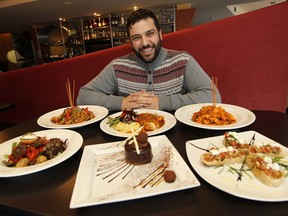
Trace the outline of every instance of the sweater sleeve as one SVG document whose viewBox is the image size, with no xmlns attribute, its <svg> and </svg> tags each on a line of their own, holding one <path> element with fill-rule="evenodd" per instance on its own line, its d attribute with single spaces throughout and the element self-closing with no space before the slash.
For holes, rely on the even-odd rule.
<svg viewBox="0 0 288 216">
<path fill-rule="evenodd" d="M 123 97 L 121 96 L 116 96 L 117 92 L 117 80 L 115 76 L 114 68 L 112 62 L 106 66 L 97 76 L 84 86 L 80 88 L 78 97 L 77 98 L 77 104 L 80 105 L 97 105 L 105 107 L 109 110 L 111 111 L 116 110 L 121 110 L 121 108 Z"/>
<path fill-rule="evenodd" d="M 199 103 L 207 103 L 212 102 L 211 81 L 210 77 L 209 77 L 193 57 L 191 56 L 186 66 L 186 72 L 185 70 L 184 80 L 183 93 L 181 94 L 170 95 L 170 96 L 159 97 L 159 108 L 162 110 L 167 110 L 171 111 L 176 110 L 181 107 L 187 105 Z M 220 92 L 217 90 L 217 102 L 221 102 Z"/>
</svg>

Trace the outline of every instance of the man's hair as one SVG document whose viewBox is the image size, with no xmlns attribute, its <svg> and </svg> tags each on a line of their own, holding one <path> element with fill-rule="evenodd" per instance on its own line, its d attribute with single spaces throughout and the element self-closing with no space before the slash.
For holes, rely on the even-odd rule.
<svg viewBox="0 0 288 216">
<path fill-rule="evenodd" d="M 143 9 L 141 8 L 137 10 L 132 12 L 128 18 L 127 21 L 126 27 L 128 38 L 130 38 L 130 30 L 132 26 L 133 25 L 141 20 L 149 18 L 152 18 L 156 27 L 159 33 L 160 29 L 160 24 L 157 18 L 154 13 L 151 10 L 147 9 Z"/>
</svg>

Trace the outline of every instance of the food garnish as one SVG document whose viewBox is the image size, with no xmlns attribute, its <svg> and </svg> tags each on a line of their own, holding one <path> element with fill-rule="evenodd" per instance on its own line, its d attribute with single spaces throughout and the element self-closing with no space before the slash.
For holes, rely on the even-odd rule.
<svg viewBox="0 0 288 216">
<path fill-rule="evenodd" d="M 176 179 L 176 175 L 174 171 L 170 170 L 167 170 L 165 171 L 163 176 L 165 181 L 169 183 L 171 183 L 175 181 Z"/>
<path fill-rule="evenodd" d="M 35 134 L 31 133 L 27 133 L 21 137 L 20 140 L 22 143 L 26 144 L 30 144 L 36 141 L 38 138 Z"/>
</svg>

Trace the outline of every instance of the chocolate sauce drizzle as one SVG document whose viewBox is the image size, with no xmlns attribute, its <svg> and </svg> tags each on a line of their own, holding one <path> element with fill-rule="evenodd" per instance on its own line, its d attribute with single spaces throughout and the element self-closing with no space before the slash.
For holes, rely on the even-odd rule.
<svg viewBox="0 0 288 216">
<path fill-rule="evenodd" d="M 123 159 L 119 159 L 109 164 L 100 165 L 96 172 L 100 172 L 101 173 L 97 173 L 96 176 L 100 176 L 106 174 L 102 179 L 103 180 L 104 180 L 114 175 L 114 177 L 109 180 L 108 181 L 109 184 L 111 182 L 122 174 L 125 173 L 122 179 L 125 179 L 135 166 L 136 165 L 129 164 Z M 128 169 L 129 168 L 131 169 Z"/>
<path fill-rule="evenodd" d="M 123 180 L 128 176 L 135 166 L 126 162 L 124 159 L 119 159 L 109 164 L 100 165 L 98 169 L 97 167 L 97 172 L 96 176 L 99 176 L 106 175 L 102 177 L 102 180 L 104 180 L 112 176 L 114 176 L 112 178 L 108 180 L 108 184 L 114 180 L 122 174 L 125 173 L 121 180 Z M 143 188 L 144 188 L 148 185 L 152 186 L 150 187 L 156 186 L 162 182 L 164 178 L 163 176 L 165 171 L 168 166 L 166 163 L 162 163 L 159 167 L 156 168 L 153 172 L 143 179 L 140 183 L 133 187 L 134 188 L 141 186 Z"/>
<path fill-rule="evenodd" d="M 145 178 L 137 185 L 132 188 L 135 188 L 141 186 L 143 188 L 144 188 L 148 185 L 150 185 L 152 187 L 159 184 L 163 179 L 163 176 L 165 171 L 169 164 L 163 163 L 158 167 L 150 174 Z"/>
<path fill-rule="evenodd" d="M 110 183 L 114 180 L 121 177 L 122 181 L 123 180 L 132 173 L 132 172 L 135 167 L 140 167 L 138 166 L 133 164 L 127 163 L 125 159 L 121 153 L 121 158 L 120 158 L 115 154 L 114 154 L 110 156 L 111 160 L 106 160 L 102 163 L 100 163 L 96 170 L 96 177 L 100 177 L 101 179 Z M 144 188 L 148 186 L 152 187 L 157 186 L 162 182 L 164 181 L 164 175 L 165 171 L 168 167 L 171 156 L 171 148 L 164 148 L 162 152 L 162 155 L 160 159 L 163 163 L 159 166 L 149 174 L 142 180 L 136 185 L 132 187 L 134 188 L 139 187 Z M 149 170 L 155 169 L 153 168 L 149 167 Z"/>
</svg>

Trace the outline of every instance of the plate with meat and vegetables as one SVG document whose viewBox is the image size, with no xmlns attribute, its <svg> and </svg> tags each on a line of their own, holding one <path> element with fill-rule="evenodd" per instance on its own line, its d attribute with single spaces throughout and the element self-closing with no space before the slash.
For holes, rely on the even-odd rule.
<svg viewBox="0 0 288 216">
<path fill-rule="evenodd" d="M 134 110 L 123 110 L 122 112 L 118 112 L 106 117 L 106 118 L 101 121 L 100 126 L 101 130 L 106 133 L 114 136 L 123 137 L 129 137 L 134 132 L 138 130 L 142 130 L 148 133 L 149 136 L 159 134 L 164 132 L 174 127 L 177 121 L 175 117 L 171 114 L 164 111 L 148 109 L 138 109 Z"/>
<path fill-rule="evenodd" d="M 75 131 L 63 129 L 56 129 L 54 130 L 45 130 L 34 132 L 30 132 L 9 140 L 0 144 L 0 177 L 15 177 L 30 174 L 44 170 L 56 165 L 66 160 L 76 153 L 81 147 L 83 143 L 83 139 L 81 135 Z"/>
</svg>

